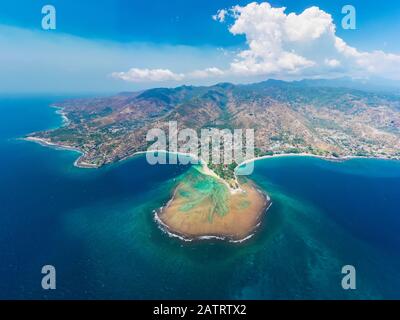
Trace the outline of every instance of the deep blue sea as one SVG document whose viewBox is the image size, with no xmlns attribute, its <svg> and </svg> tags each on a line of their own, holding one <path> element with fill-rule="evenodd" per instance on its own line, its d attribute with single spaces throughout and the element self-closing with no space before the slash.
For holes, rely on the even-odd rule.
<svg viewBox="0 0 400 320">
<path fill-rule="evenodd" d="M 273 202 L 255 236 L 246 242 L 239 244 L 212 241 L 187 243 L 164 234 L 153 221 L 153 212 L 169 199 L 175 179 L 187 170 L 188 166 L 150 166 L 142 156 L 99 169 L 79 169 L 72 165 L 78 154 L 70 151 L 52 149 L 18 139 L 30 132 L 59 126 L 62 120 L 48 104 L 65 98 L 56 96 L 42 97 L 36 96 L 12 97 L 0 97 L 0 298 L 35 299 L 89 298 L 184 299 L 236 299 L 240 298 L 263 299 L 377 299 L 400 298 L 400 162 L 393 161 L 357 159 L 344 162 L 333 162 L 307 157 L 292 157 L 268 159 L 256 162 L 253 180 L 271 196 Z M 41 267 L 48 264 L 56 266 L 57 290 L 44 291 L 41 286 Z M 357 290 L 343 290 L 341 286 L 343 265 L 353 265 L 356 269 Z"/>
</svg>

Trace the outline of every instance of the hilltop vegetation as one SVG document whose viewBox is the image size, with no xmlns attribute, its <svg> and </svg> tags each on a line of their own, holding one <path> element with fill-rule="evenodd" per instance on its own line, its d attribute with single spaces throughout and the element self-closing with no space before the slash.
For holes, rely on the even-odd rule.
<svg viewBox="0 0 400 320">
<path fill-rule="evenodd" d="M 202 128 L 255 129 L 255 156 L 271 154 L 304 152 L 318 155 L 339 157 L 361 155 L 371 157 L 400 158 L 400 100 L 397 94 L 369 92 L 358 89 L 331 85 L 330 80 L 289 82 L 269 80 L 261 83 L 245 85 L 234 85 L 227 82 L 208 87 L 183 86 L 171 89 L 163 88 L 152 89 L 137 93 L 125 93 L 106 98 L 99 98 L 71 100 L 56 104 L 70 121 L 64 127 L 35 133 L 29 135 L 56 144 L 76 148 L 84 153 L 78 163 L 82 165 L 87 164 L 98 167 L 130 156 L 136 152 L 147 150 L 146 132 L 153 128 L 167 129 L 169 121 L 177 121 L 179 129 L 191 128 L 199 132 Z M 224 179 L 232 179 L 234 164 L 230 166 L 212 165 L 212 169 Z"/>
</svg>

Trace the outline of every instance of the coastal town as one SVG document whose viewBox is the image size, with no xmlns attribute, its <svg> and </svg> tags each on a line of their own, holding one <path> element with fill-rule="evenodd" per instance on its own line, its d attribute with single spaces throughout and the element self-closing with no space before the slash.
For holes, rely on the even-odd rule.
<svg viewBox="0 0 400 320">
<path fill-rule="evenodd" d="M 345 159 L 351 157 L 366 157 L 396 159 L 400 159 L 400 103 L 394 94 L 371 92 L 341 87 L 313 85 L 272 80 L 248 85 L 237 85 L 223 83 L 208 87 L 183 86 L 172 89 L 157 88 L 135 93 L 123 93 L 112 97 L 70 100 L 54 104 L 63 119 L 63 124 L 60 128 L 33 133 L 27 136 L 27 139 L 47 145 L 76 150 L 82 153 L 75 165 L 87 168 L 95 168 L 125 159 L 139 152 L 146 152 L 152 144 L 146 138 L 148 132 L 154 128 L 168 132 L 169 121 L 174 120 L 177 124 L 177 130 L 192 129 L 195 133 L 205 129 L 221 129 L 225 130 L 248 129 L 254 130 L 254 149 L 252 154 L 243 160 L 261 157 L 288 154 L 310 155 L 338 159 Z M 235 188 L 235 170 L 239 163 L 233 159 L 231 163 L 213 163 L 208 159 L 204 159 L 210 169 Z M 180 140 L 176 147 L 179 152 L 186 144 Z"/>
</svg>

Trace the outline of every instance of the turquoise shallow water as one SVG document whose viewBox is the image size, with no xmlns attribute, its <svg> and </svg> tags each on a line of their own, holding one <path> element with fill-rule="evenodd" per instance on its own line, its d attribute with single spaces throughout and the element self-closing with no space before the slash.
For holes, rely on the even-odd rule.
<svg viewBox="0 0 400 320">
<path fill-rule="evenodd" d="M 74 168 L 73 163 L 77 156 L 74 152 L 56 150 L 14 139 L 29 132 L 60 125 L 60 119 L 48 105 L 62 97 L 9 97 L 0 99 L 0 204 L 0 298 L 149 298 L 192 298 L 319 299 L 400 298 L 400 218 L 398 204 L 400 197 L 400 162 L 358 159 L 339 163 L 304 157 L 276 158 L 256 162 L 253 180 L 272 197 L 273 203 L 255 236 L 243 244 L 234 244 L 215 241 L 188 243 L 169 237 L 158 228 L 153 219 L 153 211 L 167 202 L 177 179 L 189 169 L 184 166 L 149 166 L 142 155 L 121 163 L 96 170 Z M 46 264 L 55 265 L 57 272 L 57 289 L 49 292 L 41 290 L 41 267 Z M 355 265 L 357 272 L 357 291 L 344 291 L 341 287 L 341 267 L 347 264 Z"/>
</svg>

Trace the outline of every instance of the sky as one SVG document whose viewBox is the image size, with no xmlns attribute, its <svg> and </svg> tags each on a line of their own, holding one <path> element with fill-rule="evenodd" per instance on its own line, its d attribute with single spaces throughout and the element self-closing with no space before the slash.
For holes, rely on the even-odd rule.
<svg viewBox="0 0 400 320">
<path fill-rule="evenodd" d="M 379 77 L 400 80 L 400 74 L 400 5 L 395 1 L 357 0 L 316 1 L 306 0 L 272 0 L 256 2 L 236 0 L 148 0 L 144 1 L 128 0 L 79 1 L 75 0 L 2 0 L 0 6 L 0 93 L 73 93 L 88 92 L 105 93 L 140 90 L 152 87 L 171 87 L 183 84 L 198 85 L 207 85 L 219 82 L 247 83 L 273 78 L 289 80 L 308 78 L 331 78 L 345 76 L 357 78 Z M 42 24 L 44 5 L 52 5 L 56 11 L 56 29 L 44 31 Z M 343 6 L 351 4 L 355 9 L 355 30 L 342 28 Z"/>
</svg>

